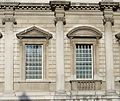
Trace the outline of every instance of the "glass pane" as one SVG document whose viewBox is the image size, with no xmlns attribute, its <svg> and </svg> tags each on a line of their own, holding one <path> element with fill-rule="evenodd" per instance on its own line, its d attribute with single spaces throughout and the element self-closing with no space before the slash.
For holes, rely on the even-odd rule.
<svg viewBox="0 0 120 101">
<path fill-rule="evenodd" d="M 26 79 L 42 79 L 42 45 L 39 45 L 35 44 L 37 45 L 33 45 L 29 44 L 31 45 L 25 45 L 26 53 L 26 65 L 25 63 L 26 67 Z"/>
<path fill-rule="evenodd" d="M 92 78 L 92 66 L 93 64 L 92 63 L 93 59 L 92 55 L 93 57 L 92 52 L 92 45 L 88 44 L 76 44 L 76 77 L 80 79 L 85 79 Z"/>
</svg>

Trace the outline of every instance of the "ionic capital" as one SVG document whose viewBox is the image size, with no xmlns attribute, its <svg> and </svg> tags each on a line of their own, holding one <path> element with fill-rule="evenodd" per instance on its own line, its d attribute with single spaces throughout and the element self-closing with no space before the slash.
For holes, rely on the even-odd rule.
<svg viewBox="0 0 120 101">
<path fill-rule="evenodd" d="M 16 25 L 17 23 L 14 17 L 6 17 L 2 19 L 2 23 L 4 26 L 6 22 L 14 22 L 12 23 Z"/>
<path fill-rule="evenodd" d="M 114 21 L 113 17 L 104 17 L 103 22 L 104 26 L 106 23 L 107 22 L 111 22 L 112 25 L 114 25 Z"/>
<path fill-rule="evenodd" d="M 64 25 L 66 24 L 65 17 L 56 17 L 54 21 L 55 21 L 55 26 L 58 21 L 62 21 Z"/>
<path fill-rule="evenodd" d="M 113 11 L 111 10 L 104 10 L 103 15 L 104 18 L 103 21 L 104 26 L 106 23 L 107 22 L 111 22 L 112 25 L 114 25 L 114 24 Z"/>
</svg>

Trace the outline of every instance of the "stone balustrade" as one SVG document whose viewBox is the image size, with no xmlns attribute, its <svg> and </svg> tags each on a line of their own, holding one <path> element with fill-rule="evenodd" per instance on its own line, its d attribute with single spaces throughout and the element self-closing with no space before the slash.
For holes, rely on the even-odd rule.
<svg viewBox="0 0 120 101">
<path fill-rule="evenodd" d="M 71 86 L 71 90 L 74 91 L 82 91 L 95 90 L 101 90 L 101 86 L 102 82 L 101 80 L 71 80 L 70 82 Z"/>
</svg>

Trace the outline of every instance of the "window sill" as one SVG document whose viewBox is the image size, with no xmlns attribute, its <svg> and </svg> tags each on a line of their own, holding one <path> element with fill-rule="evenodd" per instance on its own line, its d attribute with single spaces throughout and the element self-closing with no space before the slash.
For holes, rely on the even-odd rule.
<svg viewBox="0 0 120 101">
<path fill-rule="evenodd" d="M 19 81 L 14 82 L 16 83 L 55 83 L 55 81 L 53 80 L 23 80 Z"/>
</svg>

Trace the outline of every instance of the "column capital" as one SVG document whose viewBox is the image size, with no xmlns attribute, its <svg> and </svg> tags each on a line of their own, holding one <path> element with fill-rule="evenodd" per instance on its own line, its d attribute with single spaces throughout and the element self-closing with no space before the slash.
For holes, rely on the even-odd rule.
<svg viewBox="0 0 120 101">
<path fill-rule="evenodd" d="M 54 19 L 55 23 L 55 26 L 58 21 L 62 21 L 65 26 L 66 22 L 65 17 L 65 12 L 62 10 L 56 10 L 55 13 L 55 21 Z"/>
<path fill-rule="evenodd" d="M 114 25 L 114 20 L 112 16 L 112 18 L 108 17 L 104 17 L 103 22 L 104 26 L 106 23 L 107 22 L 111 22 L 112 25 Z"/>
<path fill-rule="evenodd" d="M 11 10 L 7 9 L 4 13 L 4 18 L 2 19 L 2 23 L 4 26 L 6 22 L 13 22 L 13 24 L 17 24 L 16 19 L 15 21 L 14 14 L 15 16 L 13 9 L 9 9 Z"/>
<path fill-rule="evenodd" d="M 109 10 L 104 10 L 103 13 L 103 18 L 104 16 L 103 21 L 104 26 L 106 23 L 107 22 L 111 22 L 112 25 L 114 25 L 114 24 L 113 11 Z"/>
<path fill-rule="evenodd" d="M 14 17 L 6 17 L 2 19 L 2 23 L 4 26 L 6 22 L 14 22 L 12 23 L 16 25 L 17 23 Z"/>
<path fill-rule="evenodd" d="M 56 17 L 54 21 L 55 21 L 55 26 L 58 21 L 62 21 L 65 26 L 66 22 L 65 17 Z"/>
</svg>

